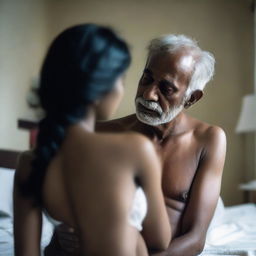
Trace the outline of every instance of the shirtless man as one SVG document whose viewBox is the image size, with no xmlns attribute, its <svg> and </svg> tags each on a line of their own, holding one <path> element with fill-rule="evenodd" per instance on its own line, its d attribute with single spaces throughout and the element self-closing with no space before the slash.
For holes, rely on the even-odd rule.
<svg viewBox="0 0 256 256">
<path fill-rule="evenodd" d="M 214 57 L 209 53 L 201 50 L 196 42 L 185 36 L 168 35 L 151 41 L 148 50 L 148 58 L 139 84 L 135 101 L 137 113 L 123 118 L 98 124 L 98 131 L 121 132 L 136 131 L 145 135 L 153 141 L 157 149 L 163 164 L 162 177 L 162 184 L 167 209 L 173 232 L 173 239 L 166 252 L 157 255 L 184 256 L 192 256 L 197 255 L 203 250 L 207 230 L 219 198 L 223 168 L 225 159 L 226 143 L 225 134 L 221 128 L 207 124 L 191 117 L 183 111 L 196 103 L 203 95 L 203 90 L 207 82 L 212 78 L 214 71 Z"/>
</svg>

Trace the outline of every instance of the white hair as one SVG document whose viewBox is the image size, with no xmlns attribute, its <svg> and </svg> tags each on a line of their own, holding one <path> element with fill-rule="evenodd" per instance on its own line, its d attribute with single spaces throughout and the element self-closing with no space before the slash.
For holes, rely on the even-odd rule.
<svg viewBox="0 0 256 256">
<path fill-rule="evenodd" d="M 203 90 L 207 82 L 211 80 L 214 74 L 214 70 L 215 60 L 214 56 L 209 52 L 201 50 L 196 41 L 184 35 L 176 35 L 170 34 L 172 35 L 165 35 L 158 38 L 153 39 L 150 43 L 148 47 L 148 57 L 160 53 L 167 52 L 174 53 L 182 48 L 186 48 L 191 49 L 195 51 L 199 58 L 195 64 L 193 73 L 187 89 L 186 96 L 189 97 L 193 91 L 198 90 Z"/>
</svg>

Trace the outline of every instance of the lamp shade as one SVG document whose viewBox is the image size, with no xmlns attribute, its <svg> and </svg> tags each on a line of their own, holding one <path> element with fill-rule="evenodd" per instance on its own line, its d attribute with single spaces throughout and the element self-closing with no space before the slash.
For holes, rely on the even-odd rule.
<svg viewBox="0 0 256 256">
<path fill-rule="evenodd" d="M 244 96 L 242 105 L 242 109 L 240 114 L 238 123 L 236 128 L 236 132 L 238 133 L 247 132 L 252 132 L 256 131 L 256 94 L 254 94 L 250 95 Z"/>
</svg>

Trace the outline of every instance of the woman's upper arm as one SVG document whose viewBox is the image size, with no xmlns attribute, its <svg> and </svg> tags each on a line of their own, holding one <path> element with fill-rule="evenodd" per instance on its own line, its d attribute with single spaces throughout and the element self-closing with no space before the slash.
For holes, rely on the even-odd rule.
<svg viewBox="0 0 256 256">
<path fill-rule="evenodd" d="M 143 224 L 143 229 L 142 233 L 147 245 L 150 249 L 165 250 L 168 246 L 170 242 L 171 238 L 171 229 L 165 205 L 164 200 L 161 183 L 161 166 L 159 158 L 156 153 L 155 149 L 152 143 L 146 138 L 142 137 L 137 139 L 139 140 L 137 147 L 138 152 L 136 152 L 138 158 L 140 171 L 141 184 L 146 195 L 148 204 L 148 212 Z"/>
<path fill-rule="evenodd" d="M 15 171 L 14 186 L 13 196 L 14 210 L 14 234 L 15 256 L 23 255 L 30 256 L 40 255 L 40 251 L 41 229 L 42 219 L 41 208 L 33 206 L 32 200 L 24 196 L 20 191 L 19 184 L 23 183 L 27 178 L 30 172 L 30 164 L 32 159 L 32 155 L 28 152 L 24 152 L 20 156 L 16 172 Z"/>
</svg>

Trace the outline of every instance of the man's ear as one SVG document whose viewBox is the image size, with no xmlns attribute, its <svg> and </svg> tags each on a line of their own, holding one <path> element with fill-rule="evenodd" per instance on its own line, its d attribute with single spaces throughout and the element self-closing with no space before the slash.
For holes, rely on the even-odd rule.
<svg viewBox="0 0 256 256">
<path fill-rule="evenodd" d="M 184 107 L 187 108 L 188 108 L 201 99 L 203 95 L 203 91 L 199 90 L 195 90 L 190 96 L 188 100 L 185 102 Z"/>
</svg>

